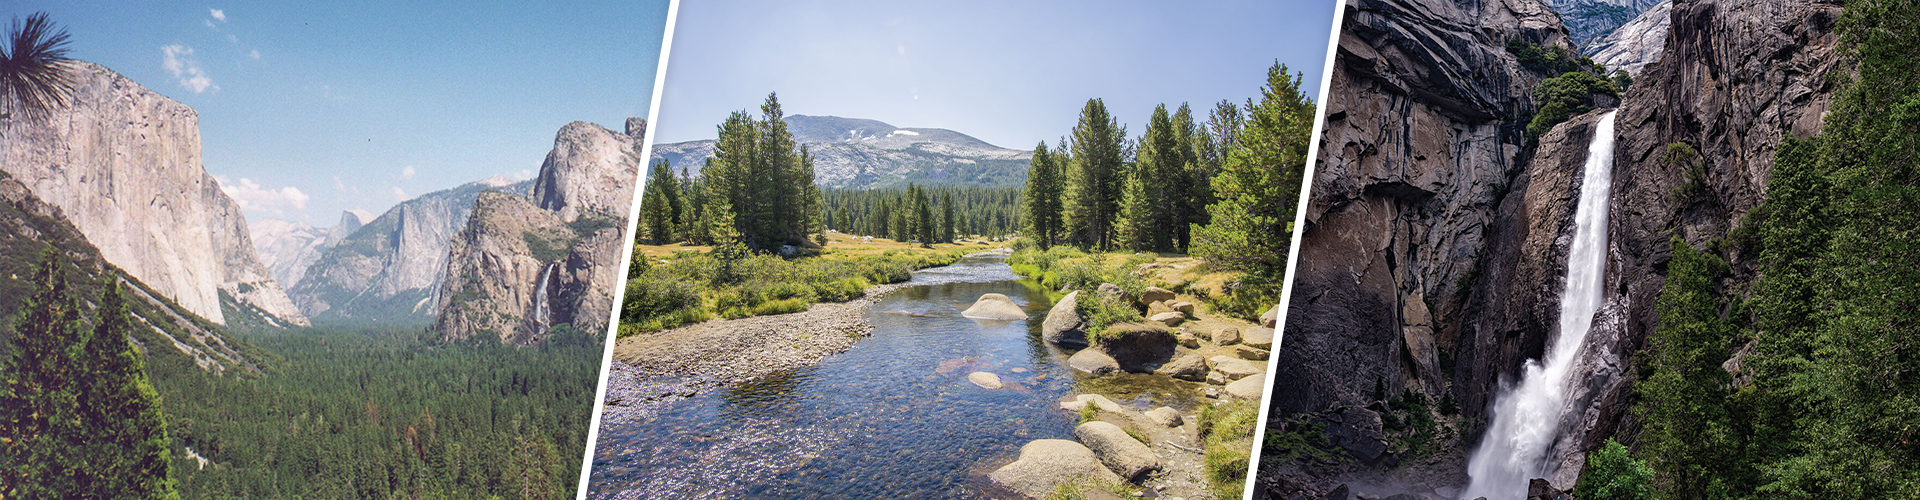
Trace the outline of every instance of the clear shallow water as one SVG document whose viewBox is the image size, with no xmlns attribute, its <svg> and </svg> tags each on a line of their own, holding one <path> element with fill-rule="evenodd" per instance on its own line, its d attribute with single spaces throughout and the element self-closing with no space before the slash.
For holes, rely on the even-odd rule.
<svg viewBox="0 0 1920 500">
<path fill-rule="evenodd" d="M 649 419 L 605 424 L 596 453 L 591 494 L 594 498 L 988 498 L 1004 496 L 983 476 L 1016 457 L 1019 447 L 1034 439 L 1070 439 L 1077 416 L 1058 409 L 1057 402 L 1079 392 L 1099 392 L 1143 408 L 1148 402 L 1188 410 L 1199 402 L 1197 385 L 1157 376 L 1129 375 L 1092 379 L 1065 366 L 1066 353 L 1040 342 L 1039 328 L 1051 303 L 1044 290 L 1020 281 L 999 257 L 984 256 L 914 274 L 913 286 L 891 293 L 865 312 L 876 328 L 872 336 L 814 366 L 776 373 L 753 381 L 715 389 L 670 404 Z M 1005 293 L 1032 317 L 1024 322 L 985 322 L 959 316 L 985 293 Z M 999 374 L 1007 387 L 993 391 L 978 387 L 965 378 L 975 370 Z"/>
</svg>

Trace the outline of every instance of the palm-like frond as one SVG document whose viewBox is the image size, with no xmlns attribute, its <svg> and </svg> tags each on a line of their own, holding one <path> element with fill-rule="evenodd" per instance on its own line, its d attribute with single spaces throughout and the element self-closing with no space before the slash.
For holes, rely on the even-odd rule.
<svg viewBox="0 0 1920 500">
<path fill-rule="evenodd" d="M 45 118 L 52 110 L 66 106 L 71 98 L 73 83 L 68 64 L 72 60 L 67 57 L 69 34 L 65 29 L 55 27 L 44 11 L 28 15 L 24 22 L 16 17 L 9 27 L 6 40 L 0 46 L 0 103 L 8 117 L 21 116 L 34 120 Z"/>
</svg>

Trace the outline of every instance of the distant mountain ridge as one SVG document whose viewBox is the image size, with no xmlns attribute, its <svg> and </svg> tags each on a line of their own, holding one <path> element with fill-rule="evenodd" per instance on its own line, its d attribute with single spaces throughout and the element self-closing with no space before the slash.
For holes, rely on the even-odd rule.
<svg viewBox="0 0 1920 500">
<path fill-rule="evenodd" d="M 289 291 L 295 303 L 312 319 L 328 321 L 427 323 L 434 319 L 433 294 L 439 286 L 453 236 L 464 226 L 478 194 L 495 189 L 525 194 L 532 182 L 495 177 L 433 192 L 400 203 L 333 242 L 326 243 Z M 343 224 L 351 224 L 345 219 L 358 218 L 354 213 L 343 214 Z"/>
<path fill-rule="evenodd" d="M 910 182 L 925 185 L 1004 187 L 1024 184 L 1031 157 L 1031 151 L 1002 148 L 957 131 L 937 128 L 901 128 L 877 120 L 828 116 L 790 115 L 784 118 L 796 141 L 806 145 L 815 158 L 816 185 L 831 188 L 866 189 L 904 186 Z M 699 140 L 668 144 L 654 144 L 652 160 L 668 160 L 676 171 L 684 167 L 697 176 L 701 165 L 712 155 L 714 140 Z"/>
<path fill-rule="evenodd" d="M 1591 55 L 1587 48 L 1644 12 L 1658 4 L 1662 0 L 1546 0 L 1547 5 L 1559 15 L 1572 40 L 1584 53 Z"/>
</svg>

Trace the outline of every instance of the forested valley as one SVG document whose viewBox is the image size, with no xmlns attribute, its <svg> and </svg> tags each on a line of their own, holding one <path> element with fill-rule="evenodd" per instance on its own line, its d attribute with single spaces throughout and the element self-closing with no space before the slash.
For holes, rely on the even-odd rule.
<svg viewBox="0 0 1920 500">
<path fill-rule="evenodd" d="M 575 490 L 602 351 L 602 336 L 561 325 L 537 346 L 521 347 L 491 342 L 434 344 L 419 326 L 345 329 L 323 327 L 227 333 L 227 342 L 254 359 L 259 371 L 210 372 L 139 330 L 119 284 L 94 297 L 70 284 L 68 269 L 49 254 L 37 268 L 28 300 L 10 320 L 5 360 L 6 390 L 0 394 L 1 480 L 8 498 L 570 498 Z M 145 353 L 128 339 L 145 339 Z"/>
</svg>

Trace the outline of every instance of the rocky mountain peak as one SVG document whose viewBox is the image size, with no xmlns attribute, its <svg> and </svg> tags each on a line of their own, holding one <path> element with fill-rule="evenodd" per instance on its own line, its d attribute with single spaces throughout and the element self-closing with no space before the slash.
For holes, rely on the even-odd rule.
<svg viewBox="0 0 1920 500">
<path fill-rule="evenodd" d="M 1655 5 L 1604 37 L 1594 41 L 1583 48 L 1583 53 L 1610 70 L 1624 70 L 1636 75 L 1645 66 L 1657 60 L 1662 53 L 1671 17 L 1672 1 L 1668 0 Z"/>
<path fill-rule="evenodd" d="M 623 215 L 629 212 L 635 183 L 639 176 L 641 144 L 631 133 L 638 130 L 644 136 L 644 120 L 628 120 L 629 134 L 619 134 L 598 125 L 577 121 L 562 127 L 555 137 L 554 147 L 545 160 L 535 181 L 532 195 L 540 208 L 557 212 L 565 221 L 573 221 L 585 214 Z"/>
<path fill-rule="evenodd" d="M 104 67 L 76 61 L 70 74 L 75 84 L 72 105 L 42 122 L 15 121 L 0 140 L 0 166 L 48 203 L 58 206 L 107 260 L 191 312 L 219 324 L 228 323 L 226 304 L 245 315 L 264 314 L 276 317 L 266 323 L 304 325 L 307 321 L 258 257 L 246 221 L 240 209 L 202 165 L 197 113 Z"/>
</svg>

